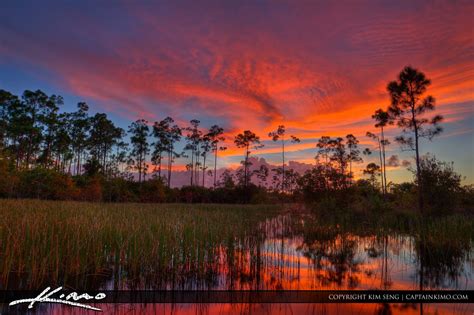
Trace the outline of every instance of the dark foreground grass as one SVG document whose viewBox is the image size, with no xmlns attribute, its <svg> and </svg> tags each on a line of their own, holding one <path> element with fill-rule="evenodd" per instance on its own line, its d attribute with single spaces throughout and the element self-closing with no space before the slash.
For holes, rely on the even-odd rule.
<svg viewBox="0 0 474 315">
<path fill-rule="evenodd" d="M 45 283 L 49 285 L 68 283 L 76 287 L 86 285 L 84 281 L 92 275 L 108 275 L 108 278 L 135 280 L 141 284 L 147 281 L 158 286 L 168 283 L 180 283 L 180 277 L 197 280 L 210 280 L 217 274 L 218 262 L 222 248 L 236 248 L 244 238 L 259 238 L 259 222 L 279 214 L 280 210 L 278 206 L 186 204 L 113 204 L 25 200 L 0 200 L 0 267 L 2 288 L 37 288 Z"/>
<path fill-rule="evenodd" d="M 423 269 L 436 276 L 448 273 L 455 274 L 471 253 L 474 239 L 474 219 L 465 213 L 439 217 L 423 217 L 414 212 L 406 211 L 386 211 L 382 212 L 342 210 L 321 205 L 312 210 L 299 206 L 286 207 L 273 205 L 151 204 L 113 204 L 25 200 L 0 200 L 0 288 L 14 289 L 41 288 L 47 285 L 68 285 L 75 288 L 96 288 L 105 286 L 115 288 L 193 289 L 218 287 L 223 276 L 231 285 L 234 279 L 254 279 L 266 261 L 261 256 L 261 246 L 266 238 L 301 236 L 308 248 L 335 244 L 342 239 L 352 240 L 352 236 L 369 237 L 382 240 L 390 236 L 408 236 L 412 241 L 416 259 L 423 264 Z M 262 224 L 275 216 L 280 219 Z"/>
</svg>

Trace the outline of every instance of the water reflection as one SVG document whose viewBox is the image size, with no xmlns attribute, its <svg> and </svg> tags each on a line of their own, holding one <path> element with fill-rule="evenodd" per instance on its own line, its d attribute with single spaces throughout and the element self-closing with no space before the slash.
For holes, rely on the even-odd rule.
<svg viewBox="0 0 474 315">
<path fill-rule="evenodd" d="M 109 265 L 104 268 L 103 272 L 88 276 L 84 279 L 68 277 L 69 286 L 74 287 L 79 283 L 86 283 L 85 287 L 101 289 L 167 289 L 186 290 L 193 289 L 272 290 L 379 289 L 422 290 L 442 288 L 474 290 L 472 255 L 472 245 L 470 239 L 458 246 L 453 242 L 437 242 L 430 234 L 416 235 L 392 233 L 359 233 L 341 228 L 337 225 L 324 225 L 307 216 L 299 215 L 285 215 L 263 222 L 253 230 L 240 237 L 230 237 L 215 243 L 211 250 L 188 257 L 185 249 L 167 261 L 158 258 L 155 263 L 136 266 L 124 264 L 110 256 Z M 426 305 L 400 304 L 360 305 L 178 305 L 142 306 L 138 305 L 124 306 L 103 305 L 107 309 L 113 308 L 114 312 L 132 314 L 155 313 L 156 308 L 177 313 L 265 313 L 269 314 L 294 312 L 341 313 L 378 314 L 434 312 L 445 313 L 472 312 L 472 305 Z M 64 311 L 63 307 L 47 308 L 52 313 Z M 81 311 L 74 310 L 78 315 Z"/>
</svg>

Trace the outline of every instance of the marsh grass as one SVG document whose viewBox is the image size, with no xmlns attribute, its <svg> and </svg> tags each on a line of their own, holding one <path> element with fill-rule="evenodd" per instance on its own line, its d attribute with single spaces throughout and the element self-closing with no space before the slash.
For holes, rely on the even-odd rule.
<svg viewBox="0 0 474 315">
<path fill-rule="evenodd" d="M 60 283 L 78 287 L 90 286 L 94 282 L 112 278 L 114 288 L 129 286 L 163 288 L 168 286 L 185 288 L 190 282 L 195 286 L 206 286 L 216 281 L 220 266 L 219 262 L 223 249 L 231 257 L 236 247 L 246 246 L 243 240 L 257 240 L 262 232 L 258 223 L 279 214 L 280 208 L 276 206 L 181 204 L 112 204 L 25 200 L 1 200 L 0 205 L 0 262 L 1 282 L 2 288 L 37 288 L 45 283 L 52 285 Z"/>
<path fill-rule="evenodd" d="M 384 257 L 387 262 L 401 248 L 407 249 L 414 259 L 410 264 L 420 269 L 420 279 L 425 285 L 439 287 L 447 277 L 455 281 L 472 252 L 474 236 L 474 222 L 470 217 L 459 214 L 441 217 L 420 217 L 415 213 L 403 211 L 389 211 L 381 213 L 320 209 L 311 211 L 300 206 L 250 205 L 85 203 L 30 200 L 1 200 L 0 205 L 0 284 L 2 289 L 36 289 L 49 285 L 65 285 L 77 289 L 85 288 L 128 289 L 167 289 L 188 290 L 214 288 L 234 289 L 283 288 L 299 277 L 301 258 L 291 247 L 311 261 L 322 288 L 334 283 L 339 287 L 356 288 L 361 269 L 367 261 L 360 261 L 360 250 L 366 251 L 368 259 Z M 288 245 L 292 239 L 296 244 Z"/>
</svg>

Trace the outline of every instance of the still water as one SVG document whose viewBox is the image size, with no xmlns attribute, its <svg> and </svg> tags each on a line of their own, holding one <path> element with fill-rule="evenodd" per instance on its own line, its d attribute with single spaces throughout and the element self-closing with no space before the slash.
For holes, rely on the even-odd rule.
<svg viewBox="0 0 474 315">
<path fill-rule="evenodd" d="M 440 249 L 426 243 L 423 247 L 414 235 L 391 232 L 377 233 L 357 233 L 340 229 L 338 225 L 321 225 L 305 215 L 286 214 L 261 222 L 256 232 L 243 237 L 230 239 L 216 247 L 212 253 L 215 257 L 205 270 L 200 270 L 191 262 L 179 267 L 180 275 L 164 278 L 151 277 L 153 270 L 143 272 L 144 276 L 130 278 L 123 266 L 111 264 L 110 271 L 101 276 L 94 275 L 94 282 L 97 289 L 108 290 L 124 289 L 225 290 L 360 290 L 383 289 L 391 290 L 446 289 L 474 290 L 473 272 L 474 268 L 473 251 L 471 242 L 460 248 Z M 106 313 L 129 314 L 248 314 L 418 314 L 473 314 L 474 306 L 466 304 L 258 304 L 217 304 L 94 304 Z M 37 310 L 41 313 L 62 314 L 66 313 L 79 314 L 89 312 L 62 306 L 43 306 Z"/>
</svg>

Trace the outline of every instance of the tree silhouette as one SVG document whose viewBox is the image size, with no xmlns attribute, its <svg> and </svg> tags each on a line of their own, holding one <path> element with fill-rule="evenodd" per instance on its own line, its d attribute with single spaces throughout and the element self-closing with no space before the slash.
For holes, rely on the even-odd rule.
<svg viewBox="0 0 474 315">
<path fill-rule="evenodd" d="M 350 160 L 350 157 L 346 150 L 344 139 L 340 137 L 338 137 L 338 138 L 330 140 L 329 145 L 329 147 L 332 151 L 332 155 L 330 156 L 330 160 L 337 163 L 338 164 L 341 176 L 344 176 L 346 168 L 347 165 Z"/>
<path fill-rule="evenodd" d="M 363 171 L 363 175 L 364 174 L 369 176 L 369 179 L 374 188 L 376 188 L 376 177 L 377 175 L 381 175 L 381 167 L 378 165 L 374 163 L 369 163 Z"/>
<path fill-rule="evenodd" d="M 130 139 L 132 146 L 131 156 L 134 160 L 135 167 L 138 171 L 139 175 L 139 184 L 142 180 L 142 175 L 144 175 L 146 170 L 145 164 L 146 156 L 149 152 L 149 146 L 147 141 L 147 137 L 149 133 L 148 121 L 141 119 L 132 123 L 129 127 L 129 132 L 131 135 Z"/>
<path fill-rule="evenodd" d="M 359 141 L 354 135 L 350 134 L 349 133 L 346 137 L 346 142 L 348 150 L 349 148 L 349 153 L 348 157 L 349 161 L 349 176 L 352 180 L 353 175 L 352 170 L 352 163 L 355 162 L 360 162 L 363 160 L 360 156 L 360 150 L 358 149 L 358 145 Z"/>
<path fill-rule="evenodd" d="M 92 117 L 90 122 L 91 124 L 90 133 L 88 141 L 88 145 L 92 161 L 93 159 L 98 161 L 103 174 L 107 174 L 107 168 L 108 158 L 114 146 L 119 142 L 122 137 L 124 132 L 123 129 L 116 127 L 112 121 L 108 119 L 107 115 L 103 113 L 97 113 Z"/>
<path fill-rule="evenodd" d="M 267 166 L 263 164 L 261 165 L 260 165 L 259 169 L 254 171 L 259 182 L 259 187 L 266 187 L 267 183 L 267 179 L 269 174 L 269 170 Z"/>
<path fill-rule="evenodd" d="M 386 164 L 385 147 L 391 143 L 385 138 L 384 132 L 384 128 L 389 124 L 394 123 L 390 119 L 389 113 L 381 109 L 377 109 L 372 117 L 376 122 L 375 127 L 380 129 L 380 143 L 382 158 L 381 171 L 383 175 L 382 189 L 385 194 L 387 191 Z"/>
<path fill-rule="evenodd" d="M 69 164 L 68 173 L 71 174 L 71 164 L 73 156 L 71 149 L 71 144 L 72 140 L 69 133 L 70 117 L 69 113 L 63 113 L 53 118 L 54 120 L 50 127 L 54 134 L 50 135 L 51 139 L 47 143 L 47 148 L 41 157 L 44 167 L 49 167 L 54 161 L 54 166 L 56 170 L 65 173 L 65 169 Z M 55 155 L 55 157 L 51 158 L 49 157 Z"/>
<path fill-rule="evenodd" d="M 206 165 L 206 160 L 208 152 L 212 149 L 212 146 L 211 141 L 207 133 L 201 138 L 201 143 L 200 147 L 202 151 L 201 156 L 203 157 L 203 161 L 201 169 L 202 169 L 202 187 L 205 187 L 205 177 L 207 168 Z"/>
<path fill-rule="evenodd" d="M 382 145 L 380 137 L 375 134 L 371 132 L 367 132 L 366 135 L 368 137 L 376 141 L 378 147 L 379 155 L 379 160 L 380 162 L 379 167 L 382 171 L 383 168 L 383 164 L 382 149 Z M 382 193 L 385 194 L 386 192 L 385 188 L 386 186 L 382 173 L 383 172 L 380 172 L 381 179 Z M 372 153 L 367 147 L 364 152 L 364 154 L 369 155 Z"/>
<path fill-rule="evenodd" d="M 151 160 L 153 164 L 158 166 L 158 176 L 161 180 L 162 167 L 162 163 L 164 158 L 165 158 L 164 153 L 167 157 L 167 184 L 170 188 L 172 163 L 176 157 L 181 156 L 174 149 L 175 145 L 181 138 L 181 129 L 178 125 L 173 125 L 174 121 L 171 117 L 167 117 L 159 122 L 155 122 L 153 126 L 152 134 L 156 141 L 152 144 L 154 149 Z"/>
<path fill-rule="evenodd" d="M 169 145 L 168 140 L 168 134 L 170 126 L 169 126 L 171 117 L 168 117 L 158 122 L 155 122 L 152 129 L 152 135 L 155 139 L 155 142 L 152 143 L 153 149 L 151 160 L 154 166 L 158 166 L 158 178 L 161 179 L 161 174 L 163 155 L 167 150 Z"/>
<path fill-rule="evenodd" d="M 129 144 L 126 142 L 122 140 L 121 140 L 117 142 L 116 146 L 116 150 L 113 156 L 112 157 L 113 162 L 113 166 L 115 175 L 122 176 L 124 176 L 124 170 L 123 166 L 127 163 L 128 149 Z"/>
<path fill-rule="evenodd" d="M 125 131 L 114 124 L 104 112 L 90 116 L 88 104 L 79 102 L 75 111 L 66 113 L 61 107 L 63 103 L 61 96 L 48 95 L 41 91 L 25 91 L 21 98 L 0 89 L 0 172 L 4 172 L 7 179 L 0 183 L 0 194 L 7 197 L 16 196 L 21 197 L 21 193 L 15 193 L 16 186 L 32 176 L 49 174 L 75 189 L 69 194 L 75 198 L 83 198 L 82 194 L 93 176 L 101 176 L 97 189 L 102 189 L 107 196 L 104 200 L 118 200 L 122 197 L 111 197 L 129 194 L 129 200 L 146 200 L 139 196 L 132 196 L 147 191 L 133 188 L 134 176 L 127 170 L 134 169 L 138 172 L 138 183 L 146 181 L 147 170 L 148 136 L 153 136 L 153 153 L 151 159 L 161 180 L 167 177 L 168 188 L 171 182 L 173 162 L 177 158 L 191 158 L 187 167 L 191 172 L 191 185 L 201 185 L 201 172 L 203 187 L 207 176 L 214 176 L 214 188 L 217 188 L 217 152 L 227 149 L 221 145 L 224 140 L 222 128 L 214 124 L 205 135 L 200 129 L 198 120 L 192 120 L 189 128 L 181 128 L 169 117 L 154 123 L 151 135 L 146 120 L 138 120 L 129 127 L 130 140 L 124 141 Z M 318 199 L 309 195 L 322 193 L 327 196 L 338 190 L 346 189 L 353 174 L 352 164 L 361 161 L 358 138 L 351 134 L 337 138 L 321 137 L 317 144 L 317 165 L 303 176 L 292 170 L 285 164 L 287 141 L 300 142 L 297 138 L 287 134 L 284 126 L 280 125 L 275 131 L 268 133 L 272 140 L 281 144 L 282 166 L 272 170 L 272 186 L 267 184 L 269 170 L 264 164 L 258 171 L 250 171 L 250 153 L 261 146 L 259 137 L 247 130 L 236 136 L 234 142 L 237 147 L 245 149 L 245 158 L 235 175 L 241 186 L 249 187 L 253 175 L 257 175 L 259 184 L 263 189 L 292 193 L 296 188 L 306 197 Z M 392 157 L 386 162 L 385 146 L 390 144 L 385 135 L 387 125 L 395 123 L 404 130 L 397 139 L 403 146 L 416 152 L 416 159 L 420 159 L 419 138 L 431 139 L 442 130 L 438 125 L 442 118 L 438 115 L 430 119 L 424 117 L 428 111 L 434 110 L 434 98 L 424 95 L 430 82 L 423 74 L 407 66 L 400 74 L 398 80 L 390 83 L 388 87 L 392 101 L 388 111 L 378 109 L 372 116 L 378 129 L 376 133 L 367 132 L 367 136 L 376 141 L 379 153 L 380 164 L 365 169 L 365 175 L 381 175 L 382 193 L 387 194 L 386 166 L 397 165 Z M 426 198 L 434 180 L 423 172 L 423 161 L 417 161 L 416 177 L 413 186 Z M 175 148 L 182 137 L 182 130 L 187 130 L 185 149 L 192 155 L 176 152 Z M 214 153 L 214 173 L 208 170 L 210 152 Z M 179 191 L 170 190 L 170 200 L 180 200 Z M 252 191 L 234 187 L 238 193 Z M 37 197 L 40 190 L 35 188 L 35 195 L 24 195 Z M 419 196 L 421 210 L 423 205 L 423 197 Z M 166 163 L 167 161 L 167 176 L 163 175 Z M 370 150 L 366 149 L 361 153 L 370 154 Z M 206 198 L 213 199 L 210 191 Z M 55 184 L 58 188 L 64 184 Z"/>
<path fill-rule="evenodd" d="M 346 169 L 348 164 L 354 161 L 360 161 L 360 153 L 357 147 L 358 140 L 352 135 L 347 135 L 351 148 L 348 145 L 347 148 L 343 138 L 339 137 L 333 139 L 327 136 L 322 136 L 319 140 L 316 146 L 318 150 L 316 157 L 317 163 L 321 163 L 321 159 L 324 158 L 322 168 L 327 170 L 325 180 L 327 181 L 326 185 L 329 185 L 329 181 L 332 181 L 335 186 L 339 186 L 346 187 L 347 181 Z M 338 174 L 334 173 L 336 166 L 338 170 Z"/>
<path fill-rule="evenodd" d="M 229 188 L 234 188 L 235 185 L 234 176 L 229 169 L 225 169 L 223 173 L 220 175 L 220 179 L 218 185 L 222 187 Z"/>
<path fill-rule="evenodd" d="M 84 102 L 79 102 L 77 105 L 77 111 L 70 114 L 70 127 L 69 131 L 72 144 L 72 151 L 75 155 L 76 160 L 75 171 L 74 173 L 77 175 L 81 173 L 81 161 L 83 160 L 84 150 L 86 149 L 88 141 L 88 134 L 91 127 L 91 120 L 88 114 L 89 106 Z"/>
<path fill-rule="evenodd" d="M 39 119 L 42 125 L 42 131 L 43 135 L 42 140 L 42 146 L 43 146 L 41 154 L 38 158 L 38 162 L 42 164 L 46 169 L 53 164 L 52 158 L 53 144 L 58 136 L 59 135 L 63 136 L 62 139 L 68 141 L 63 137 L 68 134 L 64 130 L 64 124 L 60 134 L 59 131 L 60 120 L 59 115 L 59 106 L 63 105 L 63 100 L 61 96 L 51 95 L 47 100 L 44 107 L 43 111 L 39 117 Z M 66 117 L 63 113 L 62 120 Z"/>
<path fill-rule="evenodd" d="M 6 91 L 1 90 L 1 98 L 2 124 L 2 130 L 4 137 L 2 141 L 4 148 L 7 152 L 11 152 L 14 157 L 16 170 L 19 170 L 20 166 L 23 162 L 24 154 L 26 151 L 26 135 L 28 131 L 29 121 L 24 104 L 18 97 Z"/>
<path fill-rule="evenodd" d="M 332 149 L 331 147 L 333 144 L 330 137 L 326 136 L 322 136 L 318 141 L 319 142 L 315 145 L 318 149 L 317 156 L 316 154 L 316 159 L 318 163 L 321 163 L 321 158 L 324 158 L 324 162 L 327 166 L 329 163 L 329 159 L 330 153 Z"/>
<path fill-rule="evenodd" d="M 168 146 L 167 150 L 168 158 L 168 167 L 167 186 L 170 187 L 171 181 L 172 167 L 174 160 L 182 155 L 175 151 L 175 144 L 181 140 L 182 133 L 182 129 L 178 125 L 174 124 L 174 119 L 167 117 L 168 122 L 167 137 L 167 142 Z"/>
<path fill-rule="evenodd" d="M 11 123 L 12 114 L 12 110 L 19 101 L 18 97 L 7 91 L 0 89 L 0 150 L 6 149 L 8 142 L 8 130 Z"/>
<path fill-rule="evenodd" d="M 191 172 L 190 182 L 191 187 L 194 183 L 196 165 L 194 164 L 198 164 L 197 157 L 200 155 L 196 153 L 199 152 L 199 144 L 201 139 L 202 133 L 198 128 L 201 121 L 194 119 L 190 121 L 191 126 L 186 128 L 186 130 L 188 133 L 186 136 L 187 143 L 184 149 L 191 151 L 191 163 L 189 164 L 189 168 Z M 196 155 L 196 161 L 194 160 Z"/>
<path fill-rule="evenodd" d="M 249 161 L 248 161 L 250 153 L 251 153 L 250 148 L 257 149 L 263 147 L 260 143 L 260 138 L 254 133 L 249 130 L 245 130 L 244 132 L 239 134 L 235 137 L 234 142 L 238 148 L 245 148 L 245 159 L 243 164 L 244 166 L 244 186 L 246 187 L 248 186 L 249 176 L 248 169 L 249 165 Z"/>
<path fill-rule="evenodd" d="M 219 142 L 225 141 L 225 137 L 222 136 L 223 132 L 224 132 L 223 128 L 222 128 L 217 125 L 212 125 L 207 135 L 208 139 L 209 138 L 211 145 L 212 152 L 214 153 L 214 187 L 216 187 L 217 165 L 217 160 L 218 150 L 222 151 L 228 149 L 225 147 L 219 147 Z"/>
<path fill-rule="evenodd" d="M 391 104 L 388 111 L 391 120 L 396 121 L 397 125 L 403 130 L 402 135 L 396 138 L 401 145 L 415 151 L 416 167 L 416 176 L 419 188 L 419 208 L 422 213 L 423 207 L 423 196 L 422 192 L 423 182 L 420 171 L 420 149 L 419 144 L 420 138 L 426 138 L 430 140 L 443 131 L 439 124 L 443 119 L 441 115 L 436 115 L 430 119 L 424 117 L 424 114 L 435 109 L 435 100 L 431 95 L 423 96 L 431 82 L 423 73 L 407 65 L 400 73 L 396 81 L 393 81 L 388 84 L 387 89 L 391 98 Z"/>
<path fill-rule="evenodd" d="M 285 184 L 285 138 L 286 130 L 284 125 L 279 125 L 277 129 L 277 130 L 271 132 L 267 135 L 275 142 L 279 140 L 281 141 L 282 149 L 282 168 L 281 177 L 282 175 L 281 188 L 282 192 L 284 192 L 285 191 L 284 186 L 285 188 L 284 182 Z M 291 142 L 294 143 L 299 143 L 300 141 L 297 137 L 293 136 L 291 136 Z"/>
<path fill-rule="evenodd" d="M 26 148 L 25 165 L 27 170 L 35 160 L 45 135 L 43 133 L 44 129 L 48 130 L 48 127 L 52 128 L 52 124 L 54 124 L 52 116 L 56 114 L 59 108 L 63 103 L 62 97 L 54 95 L 48 97 L 42 90 L 32 91 L 27 90 L 23 93 L 22 97 L 24 120 L 26 132 Z M 46 144 L 46 152 L 49 157 L 49 152 L 51 137 L 48 137 Z M 50 128 L 48 132 L 52 133 L 53 132 Z"/>
</svg>

